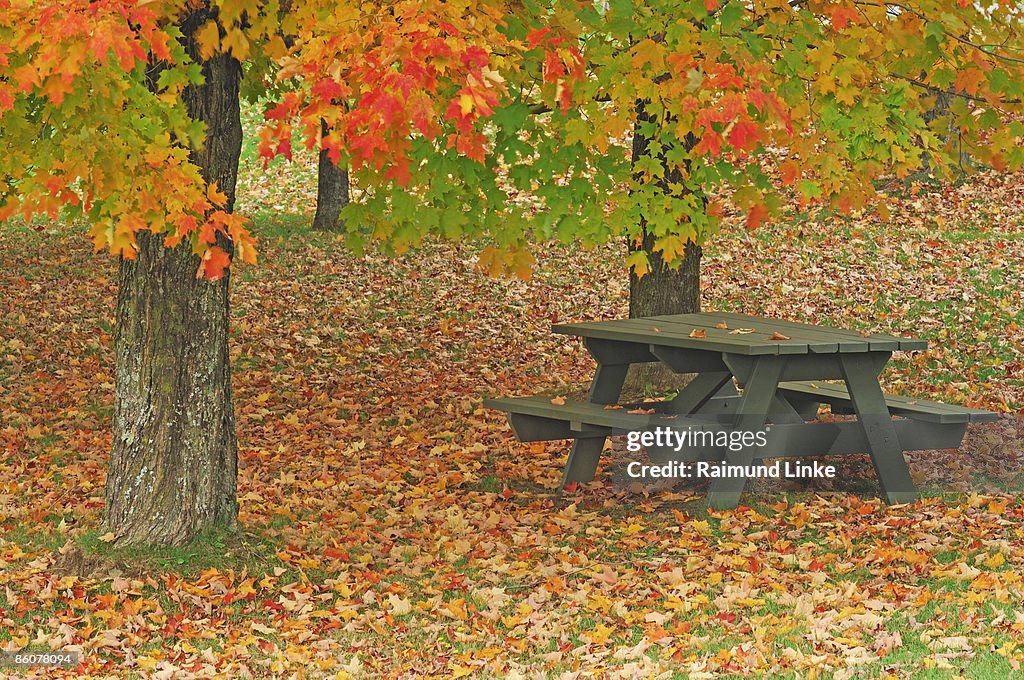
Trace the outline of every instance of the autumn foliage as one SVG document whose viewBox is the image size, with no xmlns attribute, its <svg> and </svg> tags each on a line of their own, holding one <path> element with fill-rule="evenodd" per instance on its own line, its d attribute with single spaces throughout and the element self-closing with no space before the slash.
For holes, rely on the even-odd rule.
<svg viewBox="0 0 1024 680">
<path fill-rule="evenodd" d="M 962 152 L 998 168 L 1024 162 L 1020 112 L 1024 65 L 1015 55 L 1021 45 L 1019 4 L 829 2 L 583 2 L 555 0 L 545 5 L 503 1 L 354 3 L 224 0 L 197 34 L 203 59 L 222 52 L 247 64 L 249 87 L 267 100 L 267 124 L 259 133 L 261 154 L 290 156 L 293 139 L 351 165 L 358 192 L 349 210 L 350 244 L 377 239 L 400 252 L 425 236 L 490 235 L 496 243 L 483 257 L 494 269 L 529 269 L 524 242 L 552 237 L 594 243 L 635 231 L 641 222 L 656 235 L 655 249 L 673 261 L 691 239 L 701 243 L 719 228 L 723 195 L 744 210 L 749 228 L 768 220 L 784 194 L 850 211 L 876 203 L 873 179 L 917 171 L 926 155 L 933 173 L 958 171 Z M 203 130 L 185 116 L 178 94 L 201 75 L 179 44 L 176 22 L 189 5 L 171 0 L 39 2 L 1 0 L 0 105 L 5 146 L 0 217 L 60 212 L 87 219 L 96 245 L 131 258 L 139 230 L 161 232 L 171 244 L 186 239 L 204 260 L 203 273 L 216 278 L 229 260 L 214 240 L 220 233 L 234 242 L 235 258 L 254 259 L 252 239 L 242 221 L 227 214 L 187 160 L 187 146 L 202 143 Z M 630 160 L 625 143 L 634 131 L 654 140 L 649 156 Z M 952 93 L 952 105 L 936 110 L 936 94 Z M 667 192 L 660 181 L 676 170 L 682 175 Z M 643 271 L 647 255 L 640 250 L 629 263 Z M 645 102 L 646 119 L 637 120 L 636 103 Z"/>
</svg>

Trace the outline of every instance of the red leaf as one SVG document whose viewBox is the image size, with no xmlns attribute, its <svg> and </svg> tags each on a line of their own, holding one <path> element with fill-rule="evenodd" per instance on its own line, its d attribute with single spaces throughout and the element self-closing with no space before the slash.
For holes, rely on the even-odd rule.
<svg viewBox="0 0 1024 680">
<path fill-rule="evenodd" d="M 729 142 L 735 149 L 746 152 L 751 150 L 756 147 L 760 137 L 760 129 L 756 124 L 750 121 L 738 121 L 733 126 L 729 134 Z"/>
<path fill-rule="evenodd" d="M 859 13 L 854 7 L 845 5 L 837 5 L 832 8 L 830 15 L 832 25 L 837 31 L 842 30 L 851 23 L 855 24 L 859 18 Z"/>
</svg>

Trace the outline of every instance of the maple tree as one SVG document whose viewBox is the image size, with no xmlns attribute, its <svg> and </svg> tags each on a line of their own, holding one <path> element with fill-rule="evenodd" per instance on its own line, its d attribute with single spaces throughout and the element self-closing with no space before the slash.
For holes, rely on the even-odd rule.
<svg viewBox="0 0 1024 680">
<path fill-rule="evenodd" d="M 447 3 L 371 5 L 325 2 L 287 3 L 226 0 L 211 2 L 169 0 L 41 2 L 2 0 L 0 7 L 0 112 L 7 155 L 1 165 L 0 219 L 41 214 L 87 219 L 95 245 L 121 257 L 116 332 L 117 369 L 113 443 L 107 483 L 106 526 L 119 543 L 181 544 L 208 526 L 235 526 L 237 451 L 228 347 L 230 261 L 255 261 L 253 242 L 243 220 L 232 212 L 242 135 L 239 108 L 243 61 L 257 79 L 278 68 L 281 79 L 293 78 L 330 100 L 347 96 L 337 83 L 306 67 L 342 45 L 340 56 L 357 65 L 347 76 L 367 93 L 350 110 L 349 143 L 375 162 L 401 156 L 412 124 L 423 134 L 441 135 L 440 118 L 451 118 L 459 154 L 478 155 L 481 146 L 475 124 L 491 97 L 486 88 L 498 77 L 486 69 L 489 54 L 479 43 L 496 30 L 491 23 L 474 32 L 475 14 Z M 335 156 L 337 136 L 321 136 L 320 118 L 308 133 Z M 396 58 L 419 82 L 394 77 Z M 391 162 L 388 177 L 403 177 L 409 165 Z M 287 155 L 289 140 L 281 139 L 274 148 Z M 348 62 L 322 63 L 331 73 Z M 460 97 L 474 97 L 472 106 L 459 106 Z M 326 114 L 332 130 L 341 128 Z"/>
<path fill-rule="evenodd" d="M 804 205 L 826 205 L 843 212 L 871 207 L 886 211 L 872 183 L 882 176 L 906 177 L 929 159 L 931 172 L 947 177 L 961 170 L 963 153 L 999 169 L 1024 163 L 1023 127 L 1020 119 L 1024 66 L 1020 3 L 801 1 L 733 2 L 701 1 L 591 2 L 556 0 L 545 5 L 526 4 L 506 17 L 499 35 L 488 35 L 502 54 L 491 62 L 499 74 L 482 93 L 469 89 L 460 100 L 463 111 L 487 113 L 486 134 L 458 138 L 472 152 L 457 160 L 411 135 L 384 150 L 345 140 L 364 131 L 357 118 L 331 107 L 327 97 L 353 94 L 330 75 L 289 98 L 274 117 L 295 117 L 309 129 L 318 116 L 335 114 L 349 130 L 325 141 L 355 161 L 354 176 L 370 197 L 348 207 L 353 242 L 370 235 L 404 246 L 425 233 L 456 235 L 473 225 L 494 238 L 496 245 L 483 254 L 486 267 L 527 271 L 530 259 L 522 244 L 547 238 L 594 243 L 621 235 L 629 240 L 634 315 L 691 311 L 699 307 L 698 271 L 701 246 L 719 230 L 727 204 L 740 210 L 749 229 L 772 217 L 785 194 L 795 194 Z M 264 130 L 266 154 L 292 130 L 288 123 Z M 337 54 L 305 53 L 303 64 L 338 64 Z M 391 161 L 391 185 L 384 188 L 378 169 Z M 450 174 L 444 188 L 436 187 L 440 163 Z"/>
<path fill-rule="evenodd" d="M 107 509 L 108 528 L 123 542 L 183 542 L 207 524 L 234 524 L 236 451 L 228 353 L 228 266 L 232 260 L 255 261 L 254 240 L 233 208 L 241 132 L 238 111 L 243 62 L 272 101 L 259 141 L 264 156 L 290 155 L 294 136 L 350 168 L 360 195 L 343 209 L 349 245 L 358 250 L 368 238 L 399 254 L 428 236 L 489 238 L 480 260 L 488 270 L 528 273 L 533 261 L 527 244 L 552 238 L 589 244 L 626 237 L 637 313 L 687 311 L 698 306 L 699 247 L 719 229 L 728 205 L 739 207 L 751 229 L 766 221 L 789 191 L 805 204 L 825 203 L 844 211 L 865 208 L 877 197 L 871 181 L 888 174 L 905 175 L 919 167 L 925 151 L 941 174 L 958 165 L 961 147 L 995 168 L 1022 163 L 1022 124 L 1010 118 L 1021 106 L 1020 6 L 1004 2 L 983 8 L 968 2 L 643 2 L 406 2 L 372 3 L 138 0 L 0 1 L 0 119 L 7 154 L 1 162 L 0 218 L 59 213 L 87 220 L 95 244 L 121 257 L 117 331 L 118 383 Z M 926 117 L 932 93 L 957 92 L 948 110 Z"/>
</svg>

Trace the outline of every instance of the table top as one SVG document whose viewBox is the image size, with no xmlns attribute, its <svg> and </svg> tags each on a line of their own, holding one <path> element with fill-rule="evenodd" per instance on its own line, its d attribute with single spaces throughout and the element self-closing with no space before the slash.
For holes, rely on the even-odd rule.
<svg viewBox="0 0 1024 680">
<path fill-rule="evenodd" d="M 632 343 L 749 355 L 783 355 L 906 351 L 927 349 L 927 341 L 883 334 L 866 334 L 856 331 L 746 315 L 729 312 L 706 312 L 695 314 L 684 314 L 553 325 L 553 332 L 576 336 Z"/>
</svg>

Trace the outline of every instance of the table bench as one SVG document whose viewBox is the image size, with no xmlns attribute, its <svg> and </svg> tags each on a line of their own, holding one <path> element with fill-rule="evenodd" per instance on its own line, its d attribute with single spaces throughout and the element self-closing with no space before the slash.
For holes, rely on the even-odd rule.
<svg viewBox="0 0 1024 680">
<path fill-rule="evenodd" d="M 586 401 L 566 401 L 539 396 L 485 400 L 485 406 L 505 412 L 516 435 L 521 441 L 574 440 L 563 476 L 563 484 L 593 480 L 606 437 L 663 427 L 753 431 L 767 426 L 767 445 L 756 450 L 722 451 L 721 459 L 733 465 L 748 465 L 755 459 L 869 453 L 887 503 L 908 502 L 917 496 L 902 452 L 909 450 L 958 448 L 969 423 L 996 420 L 996 413 L 936 402 L 884 394 L 877 378 L 894 351 L 926 350 L 926 341 L 722 312 L 705 313 L 555 325 L 553 331 L 580 337 L 598 365 Z M 697 374 L 676 397 L 668 401 L 621 405 L 617 402 L 630 364 L 661 361 L 676 373 Z M 713 478 L 707 500 L 713 507 L 736 507 L 747 481 L 744 477 Z M 828 404 L 834 413 L 855 414 L 853 422 L 815 423 L 820 404 Z M 653 460 L 668 453 L 647 449 Z M 824 381 L 843 380 L 843 385 Z"/>
</svg>

